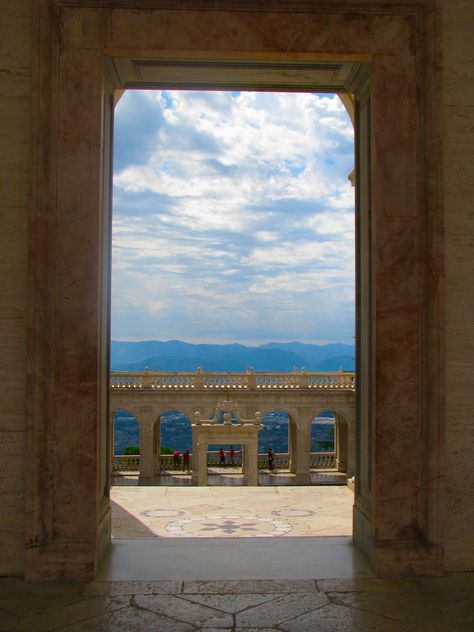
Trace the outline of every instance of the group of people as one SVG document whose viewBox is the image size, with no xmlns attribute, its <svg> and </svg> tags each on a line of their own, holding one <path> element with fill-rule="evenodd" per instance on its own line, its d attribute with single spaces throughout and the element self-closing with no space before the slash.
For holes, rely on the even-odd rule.
<svg viewBox="0 0 474 632">
<path fill-rule="evenodd" d="M 182 455 L 183 460 L 182 463 L 182 471 L 190 472 L 190 453 L 188 449 Z M 180 469 L 181 465 L 181 456 L 179 450 L 175 449 L 173 452 L 173 465 L 174 469 Z M 267 454 L 268 466 L 270 470 L 274 470 L 274 463 L 275 455 L 271 447 L 270 447 Z M 228 453 L 229 463 L 230 467 L 235 465 L 235 451 L 233 446 L 230 446 Z M 227 466 L 225 451 L 221 446 L 220 451 L 220 466 Z"/>
<path fill-rule="evenodd" d="M 228 451 L 229 463 L 232 466 L 236 465 L 235 464 L 235 451 L 233 446 L 230 446 L 229 453 Z M 220 451 L 220 465 L 222 466 L 226 466 L 226 457 L 224 449 L 221 446 Z"/>
<path fill-rule="evenodd" d="M 190 471 L 190 453 L 188 449 L 183 453 L 182 471 Z M 173 465 L 175 469 L 180 469 L 180 452 L 176 448 L 173 452 Z"/>
<path fill-rule="evenodd" d="M 274 470 L 274 466 L 275 454 L 270 446 L 267 454 L 268 466 L 270 470 Z M 235 453 L 233 446 L 230 446 L 230 449 L 228 453 L 230 463 L 231 467 L 235 465 L 234 457 Z M 226 466 L 226 457 L 224 449 L 221 446 L 220 451 L 220 466 Z"/>
</svg>

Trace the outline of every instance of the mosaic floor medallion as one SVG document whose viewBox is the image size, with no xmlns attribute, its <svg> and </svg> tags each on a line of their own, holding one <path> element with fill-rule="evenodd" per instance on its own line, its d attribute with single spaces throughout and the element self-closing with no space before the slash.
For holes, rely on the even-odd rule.
<svg viewBox="0 0 474 632">
<path fill-rule="evenodd" d="M 270 513 L 275 516 L 292 517 L 296 518 L 299 517 L 305 517 L 312 516 L 316 515 L 316 512 L 309 510 L 297 509 L 287 508 L 283 508 L 285 509 L 275 510 Z"/>
<path fill-rule="evenodd" d="M 152 510 L 148 510 L 140 512 L 140 515 L 148 517 L 160 518 L 173 517 L 177 517 L 182 515 L 186 515 L 188 512 L 180 510 L 164 509 L 154 509 Z"/>
<path fill-rule="evenodd" d="M 271 518 L 260 518 L 256 516 L 247 516 L 214 514 L 212 515 L 191 517 L 172 522 L 167 525 L 166 530 L 174 536 L 189 537 L 273 537 L 284 535 L 291 530 L 291 525 L 285 522 L 276 520 Z"/>
</svg>

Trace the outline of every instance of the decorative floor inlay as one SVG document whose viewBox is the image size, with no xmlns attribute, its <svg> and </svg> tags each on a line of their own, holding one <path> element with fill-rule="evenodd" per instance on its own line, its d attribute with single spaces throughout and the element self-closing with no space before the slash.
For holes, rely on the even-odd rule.
<svg viewBox="0 0 474 632">
<path fill-rule="evenodd" d="M 188 537 L 214 537 L 217 535 L 220 537 L 275 537 L 283 535 L 287 533 L 291 530 L 291 525 L 287 523 L 269 518 L 260 518 L 257 516 L 223 515 L 217 514 L 218 515 L 197 516 L 172 522 L 167 525 L 166 530 L 175 536 Z"/>
<path fill-rule="evenodd" d="M 188 512 L 182 510 L 162 509 L 154 509 L 152 510 L 148 510 L 140 512 L 140 516 L 141 515 L 148 517 L 156 518 L 177 517 L 182 515 L 186 515 Z"/>
<path fill-rule="evenodd" d="M 258 536 L 263 537 L 334 536 L 346 536 L 352 534 L 352 516 L 353 494 L 348 487 L 310 486 L 287 487 L 283 486 L 247 488 L 210 487 L 117 486 L 111 488 L 112 530 L 113 538 L 152 538 L 195 537 L 232 538 Z"/>
<path fill-rule="evenodd" d="M 271 514 L 277 516 L 294 517 L 292 518 L 304 517 L 315 516 L 316 512 L 309 510 L 300 509 L 286 508 L 282 508 L 284 509 L 276 510 L 272 511 Z"/>
</svg>

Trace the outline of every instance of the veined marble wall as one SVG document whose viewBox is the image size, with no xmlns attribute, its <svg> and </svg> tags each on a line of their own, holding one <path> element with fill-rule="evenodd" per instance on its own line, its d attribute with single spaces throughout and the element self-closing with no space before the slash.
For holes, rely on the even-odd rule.
<svg viewBox="0 0 474 632">
<path fill-rule="evenodd" d="M 474 563 L 474 364 L 474 266 L 473 262 L 474 228 L 474 37 L 474 3 L 470 0 L 419 0 L 418 5 L 432 4 L 437 10 L 437 50 L 425 62 L 441 66 L 436 91 L 427 97 L 440 100 L 440 137 L 433 140 L 433 151 L 440 150 L 442 162 L 440 182 L 435 183 L 443 204 L 444 222 L 443 258 L 445 302 L 442 306 L 445 327 L 438 330 L 442 356 L 428 368 L 446 375 L 446 390 L 433 405 L 445 416 L 445 431 L 440 434 L 439 441 L 445 444 L 445 461 L 432 474 L 445 470 L 444 528 L 445 564 L 448 570 L 474 569 Z M 0 30 L 2 34 L 0 50 L 0 113 L 2 125 L 0 153 L 0 371 L 2 390 L 0 425 L 1 464 L 0 471 L 0 495 L 3 501 L 0 516 L 0 575 L 21 575 L 24 567 L 25 514 L 24 493 L 26 403 L 27 277 L 27 238 L 30 179 L 31 80 L 32 6 L 38 0 L 16 0 L 0 3 Z M 410 4 L 410 0 L 392 0 L 394 7 Z M 337 6 L 347 4 L 342 0 L 328 3 Z M 129 5 L 140 5 L 138 1 L 130 0 Z M 354 6 L 365 3 L 353 0 Z M 315 0 L 315 7 L 323 4 Z"/>
<path fill-rule="evenodd" d="M 440 16 L 441 50 L 441 118 L 442 180 L 440 184 L 444 202 L 445 303 L 446 387 L 446 496 L 445 541 L 446 567 L 451 570 L 472 570 L 474 566 L 474 286 L 474 19 L 474 3 L 470 0 L 448 0 L 442 3 L 443 10 Z"/>
<path fill-rule="evenodd" d="M 1 130 L 0 151 L 0 384 L 1 388 L 0 407 L 0 575 L 21 575 L 24 566 L 25 456 L 26 399 L 27 289 L 27 262 L 30 173 L 31 65 L 31 0 L 16 0 L 0 3 L 0 123 Z"/>
</svg>

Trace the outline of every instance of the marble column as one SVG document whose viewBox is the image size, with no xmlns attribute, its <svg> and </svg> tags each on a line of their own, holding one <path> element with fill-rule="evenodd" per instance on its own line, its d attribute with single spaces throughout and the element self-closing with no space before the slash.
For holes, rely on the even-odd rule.
<svg viewBox="0 0 474 632">
<path fill-rule="evenodd" d="M 194 426 L 192 428 L 192 476 L 191 480 L 193 485 L 199 485 L 200 458 L 199 457 L 199 446 L 197 438 L 197 433 Z"/>
<path fill-rule="evenodd" d="M 302 422 L 296 422 L 296 462 L 294 470 L 296 484 L 304 485 L 310 483 L 310 423 Z"/>
<path fill-rule="evenodd" d="M 159 420 L 153 424 L 153 476 L 160 475 L 161 469 L 161 449 L 160 424 L 160 420 Z"/>
<path fill-rule="evenodd" d="M 138 419 L 140 426 L 140 478 L 153 478 L 155 470 L 154 463 L 155 458 L 154 455 L 154 428 L 155 412 L 150 408 L 144 407 L 140 409 L 140 418 Z"/>
<path fill-rule="evenodd" d="M 356 452 L 355 435 L 355 412 L 353 412 L 352 415 L 348 420 L 348 453 L 347 470 L 347 474 L 349 478 L 355 476 L 355 456 Z"/>
<path fill-rule="evenodd" d="M 208 481 L 207 466 L 207 458 L 208 444 L 202 442 L 198 444 L 199 460 L 198 483 L 199 486 L 207 486 Z"/>
<path fill-rule="evenodd" d="M 246 446 L 247 450 L 247 469 L 246 484 L 250 486 L 258 486 L 258 441 L 253 439 L 252 443 Z"/>
<path fill-rule="evenodd" d="M 242 469 L 243 479 L 244 485 L 248 485 L 249 477 L 249 469 L 248 456 L 249 450 L 248 452 L 248 447 L 246 444 L 242 444 Z"/>
<path fill-rule="evenodd" d="M 288 450 L 289 468 L 290 472 L 294 474 L 296 473 L 297 453 L 297 443 L 296 438 L 297 430 L 295 422 L 289 419 L 288 428 Z"/>
<path fill-rule="evenodd" d="M 139 474 L 140 478 L 149 478 L 153 477 L 154 471 L 153 439 L 153 424 L 140 422 L 140 472 Z"/>
<path fill-rule="evenodd" d="M 348 448 L 348 433 L 347 424 L 336 416 L 335 429 L 336 464 L 337 470 L 340 472 L 347 472 Z"/>
</svg>

